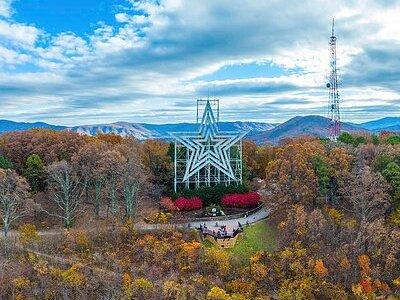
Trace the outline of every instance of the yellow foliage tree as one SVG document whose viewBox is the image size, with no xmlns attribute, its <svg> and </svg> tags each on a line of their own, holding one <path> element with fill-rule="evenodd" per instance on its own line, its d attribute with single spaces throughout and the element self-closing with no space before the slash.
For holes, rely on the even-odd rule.
<svg viewBox="0 0 400 300">
<path fill-rule="evenodd" d="M 343 218 L 343 212 L 340 211 L 340 210 L 333 208 L 329 208 L 328 211 L 328 215 L 333 219 L 335 223 L 340 224 Z"/>
<path fill-rule="evenodd" d="M 74 264 L 72 267 L 66 270 L 61 273 L 61 277 L 64 283 L 72 287 L 79 287 L 84 285 L 86 281 L 84 274 L 79 271 L 79 270 L 82 266 L 79 264 Z"/>
<path fill-rule="evenodd" d="M 186 284 L 184 285 L 172 280 L 168 280 L 164 282 L 163 289 L 163 299 L 168 300 L 185 300 L 189 299 L 189 295 L 193 295 L 195 291 L 194 291 L 193 287 Z"/>
<path fill-rule="evenodd" d="M 232 300 L 231 296 L 223 289 L 219 287 L 212 287 L 207 294 L 207 300 Z"/>
<path fill-rule="evenodd" d="M 122 289 L 126 298 L 130 299 L 133 295 L 133 280 L 132 276 L 128 273 L 124 273 L 122 277 L 122 281 L 121 283 Z"/>
<path fill-rule="evenodd" d="M 75 247 L 78 252 L 82 252 L 89 251 L 90 249 L 90 241 L 85 231 L 77 231 L 75 234 L 75 242 L 76 246 Z"/>
<path fill-rule="evenodd" d="M 19 242 L 24 246 L 22 247 L 26 247 L 30 245 L 38 243 L 41 239 L 36 229 L 36 226 L 32 224 L 24 224 L 20 226 L 19 226 L 18 230 L 19 234 Z"/>
<path fill-rule="evenodd" d="M 27 278 L 23 276 L 21 276 L 14 278 L 12 281 L 14 287 L 18 289 L 22 289 L 31 286 L 31 281 Z"/>
<path fill-rule="evenodd" d="M 315 261 L 314 272 L 318 277 L 324 277 L 328 274 L 328 270 L 325 266 L 322 260 L 320 259 L 318 259 Z"/>
<path fill-rule="evenodd" d="M 133 289 L 136 296 L 140 299 L 149 299 L 153 298 L 151 296 L 154 290 L 154 284 L 148 279 L 141 277 L 137 278 L 133 281 Z"/>
<path fill-rule="evenodd" d="M 370 265 L 370 259 L 367 254 L 366 256 L 364 253 L 364 255 L 360 255 L 358 258 L 358 262 L 361 269 L 361 274 L 363 277 L 367 277 L 369 276 L 371 272 Z"/>
<path fill-rule="evenodd" d="M 205 253 L 204 258 L 205 264 L 217 269 L 220 275 L 224 276 L 224 275 L 228 274 L 229 271 L 231 267 L 230 258 L 230 254 L 222 249 L 216 247 L 212 247 L 214 248 L 207 249 Z"/>
</svg>

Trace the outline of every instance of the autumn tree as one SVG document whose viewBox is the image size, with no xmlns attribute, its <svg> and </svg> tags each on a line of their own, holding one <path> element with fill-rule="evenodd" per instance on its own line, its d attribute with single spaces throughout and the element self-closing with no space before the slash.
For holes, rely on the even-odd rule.
<svg viewBox="0 0 400 300">
<path fill-rule="evenodd" d="M 274 152 L 272 146 L 266 145 L 258 146 L 253 142 L 249 140 L 243 140 L 243 156 L 244 170 L 247 174 L 246 176 L 250 179 L 257 177 L 263 179 L 265 176 L 265 171 L 268 164 L 273 158 Z"/>
<path fill-rule="evenodd" d="M 83 196 L 87 183 L 83 178 L 80 178 L 70 164 L 64 161 L 54 163 L 47 167 L 49 189 L 51 193 L 51 198 L 56 207 L 53 211 L 43 210 L 47 213 L 52 216 L 62 219 L 66 228 L 72 227 L 75 218 L 79 211 Z"/>
<path fill-rule="evenodd" d="M 265 178 L 265 171 L 269 162 L 273 160 L 275 156 L 275 152 L 273 147 L 269 145 L 264 145 L 262 146 L 258 146 L 256 150 L 256 165 L 255 174 L 259 177 L 263 179 Z"/>
<path fill-rule="evenodd" d="M 87 198 L 94 208 L 94 213 L 97 218 L 100 216 L 100 211 L 103 200 L 103 192 L 105 188 L 107 180 L 108 171 L 107 167 L 111 167 L 103 162 L 107 159 L 108 146 L 104 142 L 98 141 L 94 141 L 87 144 L 86 146 L 81 148 L 71 159 L 74 168 L 83 179 L 87 182 L 85 194 Z"/>
<path fill-rule="evenodd" d="M 258 168 L 256 158 L 257 146 L 253 141 L 245 140 L 244 139 L 242 146 L 243 169 L 243 177 L 251 180 L 259 175 L 256 173 Z"/>
<path fill-rule="evenodd" d="M 287 217 L 283 219 L 279 226 L 280 231 L 278 239 L 280 246 L 279 252 L 271 256 L 266 256 L 267 264 L 273 266 L 269 276 L 274 277 L 272 284 L 279 284 L 282 274 L 285 279 L 281 284 L 281 298 L 292 296 L 304 288 L 299 285 L 301 280 L 306 280 L 308 293 L 312 293 L 317 299 L 346 299 L 343 295 L 344 291 L 351 288 L 353 284 L 357 284 L 368 268 L 369 277 L 373 274 L 383 282 L 389 283 L 397 276 L 395 271 L 399 266 L 399 262 L 395 258 L 398 252 L 396 245 L 400 242 L 400 230 L 385 226 L 383 219 L 379 216 L 375 219 L 368 222 L 354 222 L 354 216 L 352 212 L 346 213 L 337 209 L 314 209 L 308 212 L 302 205 L 296 205 L 288 210 Z M 360 257 L 363 257 L 363 266 L 361 271 L 359 265 Z M 374 260 L 364 259 L 366 257 L 373 257 Z"/>
<path fill-rule="evenodd" d="M 29 186 L 25 179 L 17 174 L 15 171 L 7 169 L 8 170 L 0 169 L 0 214 L 3 232 L 5 240 L 7 242 L 8 233 L 12 224 L 19 219 L 26 213 L 27 209 L 26 202 Z M 7 251 L 7 243 L 5 248 Z"/>
<path fill-rule="evenodd" d="M 272 197 L 274 202 L 316 204 L 317 188 L 317 178 L 315 174 L 312 159 L 315 155 L 322 155 L 324 151 L 323 146 L 319 140 L 305 138 L 291 141 L 276 149 L 275 159 L 269 162 L 266 169 L 266 176 L 267 184 L 270 188 Z"/>
<path fill-rule="evenodd" d="M 24 166 L 29 155 L 34 154 L 38 154 L 46 166 L 57 161 L 64 160 L 69 161 L 72 155 L 77 152 L 79 148 L 87 142 L 91 138 L 77 133 L 65 131 L 57 131 L 46 129 L 31 129 L 33 130 L 6 133 L 0 136 L 0 152 L 11 161 L 12 161 L 16 170 L 22 173 Z"/>
<path fill-rule="evenodd" d="M 345 199 L 349 205 L 349 207 L 345 209 L 350 209 L 357 219 L 362 223 L 370 222 L 379 216 L 382 216 L 386 211 L 390 205 L 387 192 L 389 187 L 381 174 L 373 172 L 370 167 L 357 164 L 353 170 L 348 183 L 342 189 Z"/>
<path fill-rule="evenodd" d="M 106 171 L 105 170 L 106 180 L 106 184 L 105 186 L 107 194 L 108 202 L 108 208 L 107 212 L 110 211 L 112 215 L 116 215 L 119 208 L 118 204 L 118 200 L 120 196 L 123 167 L 126 162 L 125 157 L 119 152 L 115 150 L 108 150 L 103 154 L 100 162 Z"/>
<path fill-rule="evenodd" d="M 127 162 L 123 165 L 122 174 L 122 181 L 123 201 L 125 213 L 125 217 L 128 218 L 133 219 L 137 203 L 139 196 L 140 189 L 146 189 L 146 175 L 144 170 L 139 159 L 135 154 L 131 153 L 127 158 Z"/>
<path fill-rule="evenodd" d="M 329 165 L 330 171 L 330 179 L 328 193 L 328 197 L 329 203 L 334 205 L 338 205 L 343 198 L 341 194 L 341 189 L 347 182 L 349 178 L 352 168 L 354 161 L 354 155 L 350 154 L 348 149 L 340 147 L 335 147 L 328 150 L 327 161 Z"/>
<path fill-rule="evenodd" d="M 159 140 L 146 140 L 143 144 L 141 154 L 141 159 L 145 168 L 150 171 L 154 185 L 159 187 L 163 190 L 167 189 L 172 187 L 173 177 L 173 168 L 171 156 L 169 154 L 169 144 L 163 141 Z"/>
</svg>

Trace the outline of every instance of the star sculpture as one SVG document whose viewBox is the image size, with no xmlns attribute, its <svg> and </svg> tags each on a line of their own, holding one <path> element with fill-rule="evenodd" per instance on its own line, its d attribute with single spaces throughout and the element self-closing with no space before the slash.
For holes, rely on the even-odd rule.
<svg viewBox="0 0 400 300">
<path fill-rule="evenodd" d="M 231 166 L 229 151 L 231 147 L 244 137 L 248 132 L 237 133 L 235 132 L 219 132 L 217 124 L 209 101 L 207 101 L 198 133 L 172 133 L 176 140 L 185 146 L 189 151 L 189 158 L 187 163 L 183 181 L 186 181 L 204 167 L 208 165 L 212 165 L 221 172 L 228 176 L 231 180 L 237 180 Z"/>
</svg>

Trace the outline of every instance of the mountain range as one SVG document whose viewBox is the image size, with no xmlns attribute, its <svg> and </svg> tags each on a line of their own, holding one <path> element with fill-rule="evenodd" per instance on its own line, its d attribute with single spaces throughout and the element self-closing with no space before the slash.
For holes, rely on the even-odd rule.
<svg viewBox="0 0 400 300">
<path fill-rule="evenodd" d="M 199 125 L 194 123 L 159 124 L 134 123 L 122 122 L 115 122 L 117 123 L 94 125 L 79 126 L 68 128 L 69 130 L 89 135 L 95 135 L 98 133 L 112 133 L 124 136 L 133 136 L 141 141 L 149 138 L 156 138 L 165 139 L 170 137 L 169 133 L 173 132 L 192 131 L 196 131 Z M 273 129 L 277 125 L 275 124 L 256 122 L 243 122 L 237 121 L 235 122 L 219 122 L 219 129 L 222 131 L 238 131 L 261 132 Z"/>
<path fill-rule="evenodd" d="M 61 130 L 65 129 L 65 126 L 62 126 L 52 125 L 42 122 L 36 122 L 32 123 L 24 122 L 17 122 L 6 120 L 0 120 L 0 134 L 3 133 L 13 131 L 22 131 L 37 128 L 43 128 L 57 130 Z"/>
<path fill-rule="evenodd" d="M 53 125 L 41 122 L 31 123 L 8 121 L 10 120 L 0 120 L 0 134 L 6 132 L 27 130 L 35 128 L 46 128 L 56 130 L 66 130 L 88 135 L 95 135 L 99 133 L 112 133 L 124 136 L 132 136 L 140 140 L 153 138 L 168 139 L 170 138 L 169 132 L 193 131 L 198 128 L 198 124 L 190 123 L 158 124 L 119 122 L 106 124 L 86 125 L 71 127 Z M 249 131 L 247 138 L 253 140 L 258 143 L 270 142 L 275 143 L 283 138 L 304 135 L 309 135 L 321 137 L 326 137 L 328 133 L 327 130 L 330 120 L 321 116 L 297 116 L 283 123 L 279 124 L 259 122 L 243 122 L 239 121 L 231 122 L 219 122 L 219 128 L 223 131 Z M 381 119 L 358 124 L 342 122 L 342 130 L 349 132 L 369 132 L 392 131 L 400 131 L 400 117 L 386 117 Z"/>
<path fill-rule="evenodd" d="M 330 120 L 321 116 L 312 115 L 310 116 L 297 116 L 281 124 L 270 130 L 262 132 L 249 133 L 248 138 L 260 144 L 266 142 L 275 143 L 284 138 L 305 135 L 321 137 L 327 137 Z M 341 130 L 352 133 L 359 132 L 366 132 L 370 131 L 359 125 L 345 122 L 341 124 Z M 400 123 L 400 117 L 399 119 L 399 125 Z"/>
</svg>

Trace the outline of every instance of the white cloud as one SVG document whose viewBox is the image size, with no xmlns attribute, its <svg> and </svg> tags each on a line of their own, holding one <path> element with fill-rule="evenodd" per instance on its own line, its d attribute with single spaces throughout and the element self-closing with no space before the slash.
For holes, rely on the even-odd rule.
<svg viewBox="0 0 400 300">
<path fill-rule="evenodd" d="M 29 61 L 29 56 L 24 54 L 21 54 L 15 51 L 6 48 L 0 45 L 0 63 L 14 65 L 21 64 L 25 63 Z"/>
<path fill-rule="evenodd" d="M 239 110 L 236 116 L 232 113 L 229 118 L 268 120 L 286 119 L 290 115 L 323 112 L 327 96 L 324 86 L 329 67 L 328 41 L 331 21 L 330 11 L 336 13 L 339 65 L 343 80 L 344 109 L 353 109 L 347 100 L 358 107 L 365 107 L 357 98 L 380 97 L 375 103 L 381 110 L 381 116 L 392 111 L 384 106 L 400 95 L 394 84 L 400 81 L 398 53 L 389 49 L 396 49 L 400 39 L 399 3 L 387 7 L 374 1 L 342 1 L 336 2 L 306 1 L 299 6 L 296 0 L 280 1 L 261 1 L 245 0 L 234 6 L 231 0 L 182 1 L 178 0 L 152 1 L 131 1 L 130 9 L 116 14 L 117 27 L 101 23 L 90 36 L 78 36 L 71 32 L 54 35 L 45 34 L 33 26 L 0 20 L 0 61 L 9 64 L 35 63 L 43 71 L 36 73 L 15 74 L 11 71 L 0 78 L 1 99 L 15 99 L 12 105 L 22 119 L 28 111 L 26 99 L 41 99 L 42 103 L 49 103 L 48 110 L 44 104 L 40 110 L 32 111 L 32 118 L 47 120 L 60 117 L 59 123 L 87 123 L 103 116 L 102 122 L 122 119 L 134 121 L 160 121 L 160 113 L 165 113 L 165 120 L 172 120 L 171 116 L 179 116 L 179 122 L 191 117 L 184 108 L 173 106 L 176 101 L 192 101 L 212 86 L 226 105 L 227 111 L 235 110 L 237 102 L 247 106 L 247 110 Z M 271 61 L 280 67 L 297 69 L 296 73 L 273 78 L 255 78 L 205 82 L 197 77 L 214 72 L 223 66 L 250 63 Z M 357 111 L 350 116 L 355 119 L 362 118 L 362 112 Z M 365 85 L 373 82 L 371 91 L 365 94 Z M 260 111 L 248 109 L 250 104 L 254 105 Z M 373 49 L 370 45 L 379 45 L 379 49 Z"/>
<path fill-rule="evenodd" d="M 0 0 L 0 16 L 7 18 L 9 18 L 12 14 L 11 4 L 12 0 Z"/>
<path fill-rule="evenodd" d="M 126 13 L 117 13 L 115 16 L 116 21 L 122 23 L 131 23 L 139 25 L 145 24 L 148 22 L 148 18 L 143 15 L 133 15 L 133 16 Z"/>
<path fill-rule="evenodd" d="M 38 35 L 42 32 L 33 26 L 23 24 L 15 23 L 11 23 L 0 19 L 0 42 L 2 39 L 10 42 L 14 42 L 20 45 L 33 46 L 37 39 Z"/>
</svg>

